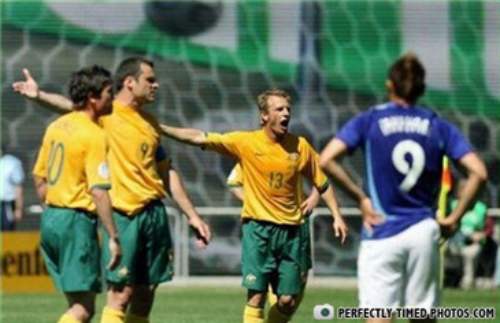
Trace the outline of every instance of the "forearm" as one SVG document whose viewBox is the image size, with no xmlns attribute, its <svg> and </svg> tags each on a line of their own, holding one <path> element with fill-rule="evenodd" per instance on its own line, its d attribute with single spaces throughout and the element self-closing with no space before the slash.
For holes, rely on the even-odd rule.
<svg viewBox="0 0 500 323">
<path fill-rule="evenodd" d="M 111 203 L 109 196 L 107 192 L 102 190 L 93 190 L 92 194 L 94 202 L 96 206 L 98 215 L 99 215 L 102 224 L 111 239 L 115 239 L 118 237 L 118 233 L 114 223 L 113 217 L 113 213 Z"/>
<path fill-rule="evenodd" d="M 206 140 L 205 133 L 198 129 L 184 128 L 173 127 L 161 124 L 160 126 L 162 134 L 175 140 L 186 143 L 191 145 L 200 146 L 205 144 Z"/>
<path fill-rule="evenodd" d="M 325 172 L 333 177 L 333 178 L 341 187 L 346 193 L 358 202 L 367 196 L 366 195 L 361 187 L 356 184 L 355 182 L 347 172 L 338 162 L 333 160 L 330 160 L 322 164 L 322 167 Z"/>
<path fill-rule="evenodd" d="M 16 189 L 16 193 L 15 208 L 17 210 L 22 210 L 24 206 L 24 200 L 23 196 L 24 194 L 24 190 L 22 186 L 18 186 Z"/>
<path fill-rule="evenodd" d="M 341 218 L 341 214 L 338 205 L 334 191 L 333 186 L 329 185 L 326 191 L 324 191 L 321 195 L 322 199 L 324 200 L 334 219 Z"/>
<path fill-rule="evenodd" d="M 463 216 L 474 204 L 481 190 L 485 184 L 488 177 L 486 168 L 483 161 L 479 158 L 477 154 L 471 152 L 462 157 L 459 162 L 466 170 L 468 175 L 462 190 L 456 207 L 450 215 L 454 220 L 459 221 Z"/>
<path fill-rule="evenodd" d="M 458 222 L 465 214 L 474 204 L 476 202 L 477 196 L 483 186 L 486 182 L 474 174 L 470 174 L 462 190 L 456 207 L 449 216 L 453 218 Z"/>
<path fill-rule="evenodd" d="M 188 195 L 183 182 L 178 173 L 174 169 L 170 169 L 169 172 L 170 190 L 172 198 L 176 203 L 183 213 L 190 219 L 194 217 L 198 217 L 198 214 L 195 208 Z"/>
<path fill-rule="evenodd" d="M 232 186 L 228 188 L 230 189 L 229 190 L 232 194 L 235 197 L 242 202 L 243 202 L 244 198 L 244 194 L 243 187 L 241 186 Z"/>
<path fill-rule="evenodd" d="M 321 196 L 317 188 L 313 186 L 310 193 L 308 197 L 308 199 L 316 199 L 314 200 L 319 201 L 319 199 Z"/>
<path fill-rule="evenodd" d="M 39 91 L 37 99 L 36 97 L 33 101 L 47 109 L 53 112 L 60 114 L 64 114 L 73 111 L 73 102 L 67 98 L 62 95 L 53 93 L 48 93 L 43 91 Z"/>
<path fill-rule="evenodd" d="M 45 178 L 34 176 L 34 183 L 36 192 L 40 203 L 44 205 L 46 200 L 47 182 Z"/>
</svg>

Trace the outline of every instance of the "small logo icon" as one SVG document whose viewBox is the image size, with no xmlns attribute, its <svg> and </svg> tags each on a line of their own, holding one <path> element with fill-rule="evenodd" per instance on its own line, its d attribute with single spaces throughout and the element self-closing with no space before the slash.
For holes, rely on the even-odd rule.
<svg viewBox="0 0 500 323">
<path fill-rule="evenodd" d="M 247 276 L 246 274 L 245 280 L 246 284 L 251 285 L 253 285 L 256 281 L 257 277 L 256 276 L 252 274 L 248 274 Z"/>
<path fill-rule="evenodd" d="M 313 313 L 314 319 L 319 320 L 332 320 L 334 317 L 334 308 L 332 305 L 326 304 L 322 304 L 324 305 L 318 305 L 314 307 L 314 311 Z"/>
<path fill-rule="evenodd" d="M 118 276 L 122 278 L 124 278 L 128 276 L 129 272 L 126 266 L 122 267 L 118 272 Z"/>
<path fill-rule="evenodd" d="M 98 173 L 101 178 L 105 179 L 109 179 L 109 168 L 107 162 L 103 162 L 99 164 L 98 169 Z"/>
</svg>

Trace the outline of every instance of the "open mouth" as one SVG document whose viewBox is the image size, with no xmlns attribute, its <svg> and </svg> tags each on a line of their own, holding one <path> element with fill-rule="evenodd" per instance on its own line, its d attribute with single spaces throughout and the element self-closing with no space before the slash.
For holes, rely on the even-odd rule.
<svg viewBox="0 0 500 323">
<path fill-rule="evenodd" d="M 280 124 L 280 125 L 283 130 L 287 130 L 288 129 L 289 121 L 291 120 L 287 119 L 285 119 L 281 121 Z"/>
</svg>

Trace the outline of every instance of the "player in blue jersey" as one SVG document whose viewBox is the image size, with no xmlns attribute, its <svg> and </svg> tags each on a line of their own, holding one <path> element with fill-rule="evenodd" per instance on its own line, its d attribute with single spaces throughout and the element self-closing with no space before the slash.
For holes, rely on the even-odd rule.
<svg viewBox="0 0 500 323">
<path fill-rule="evenodd" d="M 436 113 L 416 105 L 417 101 L 425 92 L 425 71 L 415 54 L 409 53 L 396 61 L 390 68 L 386 85 L 389 97 L 389 102 L 375 106 L 363 113 L 358 115 L 345 124 L 335 138 L 330 141 L 321 154 L 321 167 L 336 179 L 343 189 L 358 201 L 365 219 L 358 263 L 359 300 L 362 307 L 397 307 L 401 306 L 429 308 L 438 306 L 440 301 L 438 240 L 441 233 L 448 237 L 457 227 L 461 218 L 474 201 L 477 194 L 487 179 L 486 167 L 460 133 L 456 127 L 440 118 Z M 443 156 L 447 156 L 463 167 L 468 175 L 463 195 L 458 202 L 458 207 L 446 218 L 437 222 L 435 216 L 438 196 L 440 188 Z M 352 153 L 358 146 L 364 150 L 366 175 L 363 189 L 356 184 L 337 161 L 345 152 Z M 367 322 L 390 322 L 390 319 L 375 319 Z M 378 224 L 377 216 L 382 218 Z"/>
</svg>

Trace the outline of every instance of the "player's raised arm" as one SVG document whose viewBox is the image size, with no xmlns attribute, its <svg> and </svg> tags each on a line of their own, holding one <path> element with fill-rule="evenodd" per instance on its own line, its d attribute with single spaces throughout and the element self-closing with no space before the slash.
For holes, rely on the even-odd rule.
<svg viewBox="0 0 500 323">
<path fill-rule="evenodd" d="M 192 145 L 197 146 L 203 146 L 206 142 L 206 136 L 204 132 L 198 129 L 173 127 L 162 124 L 160 126 L 162 134 L 175 140 Z"/>
<path fill-rule="evenodd" d="M 25 80 L 23 81 L 14 82 L 12 86 L 14 91 L 14 92 L 18 93 L 48 109 L 49 110 L 59 114 L 64 114 L 73 111 L 73 102 L 69 99 L 60 94 L 50 93 L 45 92 L 40 90 L 38 84 L 31 74 L 28 69 L 23 69 Z"/>
</svg>

